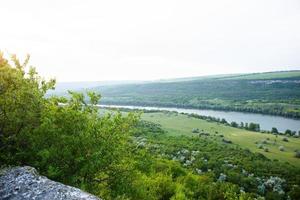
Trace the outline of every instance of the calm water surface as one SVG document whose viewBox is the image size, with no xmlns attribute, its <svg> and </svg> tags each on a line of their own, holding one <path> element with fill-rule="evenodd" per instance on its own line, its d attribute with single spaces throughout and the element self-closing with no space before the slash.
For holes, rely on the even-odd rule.
<svg viewBox="0 0 300 200">
<path fill-rule="evenodd" d="M 300 120 L 292 119 L 279 116 L 266 115 L 262 114 L 249 113 L 239 112 L 224 111 L 208 110 L 177 108 L 159 107 L 154 107 L 134 106 L 130 106 L 108 105 L 100 105 L 100 107 L 110 107 L 119 108 L 138 109 L 153 110 L 172 111 L 176 111 L 180 113 L 186 113 L 190 114 L 192 113 L 205 116 L 210 116 L 218 118 L 222 118 L 226 119 L 226 121 L 230 122 L 234 121 L 238 123 L 242 122 L 247 123 L 253 122 L 254 123 L 259 123 L 262 130 L 271 130 L 275 126 L 279 132 L 283 132 L 287 129 L 298 132 L 300 129 Z"/>
</svg>

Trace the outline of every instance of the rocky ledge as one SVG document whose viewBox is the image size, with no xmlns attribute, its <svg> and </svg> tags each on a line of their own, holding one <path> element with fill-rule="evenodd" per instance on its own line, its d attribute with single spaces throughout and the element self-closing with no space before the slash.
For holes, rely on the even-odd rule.
<svg viewBox="0 0 300 200">
<path fill-rule="evenodd" d="M 72 187 L 50 180 L 44 176 L 40 176 L 34 168 L 25 166 L 27 167 L 16 167 L 8 169 L 2 170 L 0 173 L 0 199 L 7 200 L 27 200 L 31 199 L 42 200 L 73 200 L 77 199 L 82 200 L 100 200 L 100 199 L 79 189 Z"/>
</svg>

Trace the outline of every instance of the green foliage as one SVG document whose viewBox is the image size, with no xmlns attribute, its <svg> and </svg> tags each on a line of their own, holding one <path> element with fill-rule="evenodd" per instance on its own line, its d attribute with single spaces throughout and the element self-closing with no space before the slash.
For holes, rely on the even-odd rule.
<svg viewBox="0 0 300 200">
<path fill-rule="evenodd" d="M 69 100 L 49 99 L 41 118 L 41 124 L 34 132 L 24 136 L 30 139 L 31 149 L 26 157 L 32 165 L 39 167 L 40 170 L 51 178 L 62 181 L 69 184 L 78 186 L 100 180 L 110 175 L 112 169 L 123 161 L 124 152 L 128 152 L 128 147 L 127 142 L 131 128 L 137 119 L 136 115 L 130 114 L 125 117 L 118 113 L 114 115 L 108 114 L 99 118 L 98 109 L 95 105 L 100 97 L 92 93 L 88 94 L 94 98 L 94 104 L 87 104 L 82 94 L 71 92 L 71 97 Z M 65 106 L 59 106 L 58 102 L 65 102 Z"/>
<path fill-rule="evenodd" d="M 186 199 L 253 199 L 259 192 L 258 187 L 260 183 L 265 177 L 276 176 L 285 178 L 289 186 L 286 189 L 292 188 L 294 184 L 299 182 L 299 169 L 290 165 L 270 160 L 260 154 L 254 154 L 248 150 L 244 150 L 240 148 L 221 144 L 208 137 L 204 138 L 200 137 L 174 136 L 169 136 L 169 134 L 162 134 L 158 136 L 151 135 L 150 133 L 145 132 L 144 137 L 148 138 L 149 145 L 154 143 L 160 146 L 156 153 L 171 159 L 178 154 L 179 150 L 185 149 L 190 152 L 195 151 L 199 152 L 195 157 L 195 161 L 188 167 L 186 172 L 177 176 L 176 182 L 184 188 L 182 191 Z M 279 199 L 283 199 L 286 197 L 278 193 L 273 193 L 271 189 L 265 194 L 275 196 Z M 227 177 L 225 182 L 216 182 L 220 173 L 225 173 Z M 196 175 L 193 173 L 189 173 L 189 171 L 198 171 L 195 169 L 201 169 L 201 175 Z M 187 154 L 184 159 L 190 159 L 192 155 Z M 246 192 L 240 192 L 241 187 Z M 215 192 L 210 193 L 211 189 Z"/>
<path fill-rule="evenodd" d="M 231 126 L 234 127 L 238 127 L 238 124 L 235 122 L 231 122 Z"/>
<path fill-rule="evenodd" d="M 250 123 L 248 127 L 248 130 L 255 131 L 260 131 L 260 125 L 255 123 Z"/>
<path fill-rule="evenodd" d="M 85 101 L 85 97 L 82 93 L 70 92 L 70 99 L 54 97 L 47 99 L 44 96 L 48 89 L 54 88 L 55 80 L 47 82 L 39 77 L 34 68 L 30 68 L 26 73 L 26 68 L 29 58 L 28 56 L 22 66 L 15 56 L 12 57 L 13 67 L 0 53 L 0 115 L 0 144 L 1 152 L 0 157 L 1 165 L 30 165 L 36 167 L 43 174 L 53 179 L 57 180 L 92 191 L 104 184 L 106 190 L 113 191 L 117 193 L 121 190 L 115 186 L 120 184 L 126 175 L 127 171 L 131 169 L 130 150 L 131 146 L 128 143 L 132 130 L 133 125 L 138 121 L 139 116 L 132 113 L 124 116 L 120 113 L 108 114 L 100 116 L 96 105 L 100 99 L 100 95 L 90 92 L 87 93 L 89 104 Z M 115 195 L 111 191 L 109 195 Z M 122 186 L 124 191 L 125 185 Z"/>
<path fill-rule="evenodd" d="M 288 128 L 285 132 L 286 135 L 292 135 L 292 131 L 289 129 Z"/>
<path fill-rule="evenodd" d="M 277 128 L 273 127 L 272 128 L 271 133 L 278 134 L 278 132 Z"/>
<path fill-rule="evenodd" d="M 137 199 L 154 200 L 172 200 L 213 199 L 247 200 L 258 198 L 263 195 L 269 199 L 285 199 L 288 193 L 291 198 L 297 199 L 299 195 L 299 169 L 291 165 L 269 160 L 261 154 L 256 154 L 232 144 L 217 141 L 215 137 L 208 133 L 201 135 L 191 133 L 192 127 L 187 128 L 192 137 L 177 135 L 170 136 L 169 132 L 160 125 L 149 121 L 140 120 L 140 115 L 136 113 L 122 113 L 118 111 L 99 112 L 97 104 L 101 96 L 93 92 L 85 94 L 69 91 L 69 98 L 57 97 L 44 98 L 46 91 L 53 88 L 55 81 L 47 82 L 39 77 L 33 67 L 27 73 L 25 68 L 29 60 L 29 56 L 22 65 L 16 57 L 12 56 L 13 66 L 0 53 L 0 153 L 0 167 L 7 165 L 31 165 L 50 178 L 91 192 L 107 200 L 133 200 Z M 257 130 L 257 125 L 250 125 L 246 128 Z M 224 120 L 222 126 L 228 127 L 228 123 Z M 176 113 L 168 113 L 171 118 Z"/>
<path fill-rule="evenodd" d="M 27 140 L 18 140 L 19 137 L 23 132 L 30 131 L 39 126 L 40 122 L 40 118 L 45 101 L 44 96 L 47 90 L 53 88 L 56 80 L 51 80 L 48 82 L 39 77 L 33 66 L 29 68 L 28 72 L 24 71 L 29 61 L 29 57 L 28 55 L 23 64 L 21 64 L 14 54 L 11 58 L 13 64 L 12 65 L 4 58 L 2 53 L 0 51 L 0 152 L 4 152 L 0 156 L 0 161 L 5 160 L 7 164 L 12 163 L 14 156 L 11 154 L 17 154 L 19 148 L 27 146 Z"/>
</svg>

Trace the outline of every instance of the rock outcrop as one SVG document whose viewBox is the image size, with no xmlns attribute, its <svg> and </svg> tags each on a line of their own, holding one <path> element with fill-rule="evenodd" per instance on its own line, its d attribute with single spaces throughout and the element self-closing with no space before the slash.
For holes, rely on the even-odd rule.
<svg viewBox="0 0 300 200">
<path fill-rule="evenodd" d="M 11 200 L 30 200 L 34 199 L 39 200 L 73 200 L 77 199 L 82 200 L 100 200 L 100 199 L 79 189 L 69 186 L 50 180 L 44 176 L 40 176 L 34 168 L 25 166 L 27 167 L 16 167 L 8 169 L 2 170 L 0 174 L 0 199 Z"/>
</svg>

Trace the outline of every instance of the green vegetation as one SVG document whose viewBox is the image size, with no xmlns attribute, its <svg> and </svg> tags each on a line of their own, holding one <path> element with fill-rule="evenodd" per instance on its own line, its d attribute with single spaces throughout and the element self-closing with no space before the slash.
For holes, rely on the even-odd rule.
<svg viewBox="0 0 300 200">
<path fill-rule="evenodd" d="M 55 97 L 47 99 L 44 98 L 47 89 L 53 88 L 55 81 L 46 82 L 37 75 L 34 68 L 30 68 L 27 74 L 25 70 L 29 57 L 22 66 L 13 55 L 14 67 L 0 54 L 0 84 L 1 82 L 0 99 L 0 161 L 1 165 L 30 165 L 35 167 L 42 173 L 52 179 L 56 180 L 91 191 L 99 191 L 94 189 L 101 186 L 95 183 L 106 180 L 103 191 L 110 191 L 116 182 L 121 188 L 122 182 L 116 179 L 124 177 L 120 174 L 126 173 L 130 164 L 127 160 L 130 156 L 124 156 L 130 146 L 128 146 L 128 138 L 132 129 L 138 118 L 138 116 L 131 114 L 124 116 L 120 114 L 100 116 L 98 114 L 98 110 L 94 105 L 98 103 L 100 96 L 90 92 L 88 93 L 90 105 L 84 101 L 84 95 L 78 93 L 70 92 L 71 98 L 69 99 Z M 114 195 L 109 193 L 108 197 Z"/>
<path fill-rule="evenodd" d="M 288 79 L 299 78 L 300 76 L 300 71 L 284 71 L 282 72 L 271 72 L 259 73 L 247 74 L 233 75 L 229 77 L 223 77 L 223 79 L 242 79 L 257 80 L 274 79 Z"/>
<path fill-rule="evenodd" d="M 138 136 L 148 142 L 142 146 L 153 153 L 155 153 L 162 157 L 180 162 L 187 170 L 192 170 L 194 174 L 203 175 L 210 177 L 218 183 L 223 182 L 232 183 L 241 190 L 250 193 L 262 194 L 268 199 L 281 199 L 280 195 L 279 188 L 292 188 L 297 189 L 293 185 L 299 183 L 299 169 L 289 164 L 268 159 L 260 153 L 253 153 L 247 149 L 240 148 L 239 145 L 224 143 L 220 137 L 213 134 L 194 134 L 190 132 L 186 135 L 182 135 L 173 132 L 176 129 L 169 129 L 163 133 L 157 131 L 157 126 L 164 130 L 164 125 L 162 126 L 145 121 L 142 125 L 149 130 Z M 276 189 L 270 187 L 262 184 L 263 181 L 277 183 Z M 295 190 L 288 192 L 291 194 L 298 194 Z M 206 196 L 200 196 L 204 199 L 210 199 Z M 165 121 L 161 120 L 162 124 L 165 124 Z M 279 182 L 285 183 L 280 186 Z M 285 180 L 279 180 L 284 177 Z"/>
<path fill-rule="evenodd" d="M 102 103 L 111 104 L 150 106 L 156 106 L 177 107 L 192 108 L 226 110 L 249 112 L 278 115 L 296 118 L 300 118 L 300 71 L 292 71 L 290 72 L 277 72 L 270 73 L 223 76 L 214 76 L 207 78 L 196 78 L 189 80 L 175 80 L 172 82 L 159 82 L 143 84 L 133 84 L 113 86 L 105 86 L 92 89 L 101 92 L 104 97 Z"/>
<path fill-rule="evenodd" d="M 29 56 L 23 65 L 13 56 L 13 66 L 0 53 L 0 168 L 11 165 L 29 165 L 35 167 L 44 175 L 50 178 L 85 190 L 108 200 L 133 200 L 137 199 L 154 200 L 191 200 L 195 199 L 226 200 L 275 199 L 299 199 L 300 191 L 299 140 L 294 138 L 257 133 L 231 127 L 225 122 L 221 123 L 200 119 L 186 115 L 168 112 L 164 113 L 158 112 L 141 114 L 116 110 L 99 110 L 96 106 L 101 96 L 93 92 L 89 92 L 85 95 L 81 93 L 69 92 L 69 98 L 57 97 L 45 98 L 45 93 L 55 85 L 54 79 L 48 82 L 39 77 L 33 67 L 26 72 Z M 297 155 L 291 157 L 293 149 Z M 260 144 L 262 148 L 255 147 Z M 256 125 L 252 126 L 257 129 Z"/>
<path fill-rule="evenodd" d="M 193 118 L 186 115 L 168 112 L 156 112 L 152 113 L 146 113 L 142 115 L 142 119 L 156 123 L 160 124 L 164 130 L 167 130 L 169 135 L 176 136 L 180 136 L 182 135 L 190 137 L 196 135 L 192 133 L 192 129 L 198 128 L 200 131 L 200 133 L 208 133 L 212 137 L 217 140 L 221 142 L 222 138 L 219 136 L 222 135 L 227 139 L 233 142 L 233 145 L 238 145 L 241 147 L 249 149 L 252 152 L 258 152 L 271 159 L 276 159 L 283 162 L 288 162 L 293 165 L 300 167 L 300 160 L 295 157 L 295 151 L 300 148 L 300 140 L 297 138 L 289 137 L 287 142 L 284 141 L 285 136 L 269 134 L 251 131 L 235 128 L 225 125 L 221 123 L 217 123 L 200 119 Z M 264 149 L 259 149 L 258 145 L 263 143 L 263 147 L 267 147 L 269 150 L 269 152 L 264 152 Z M 286 151 L 283 152 L 279 150 L 279 146 L 285 146 Z"/>
</svg>

